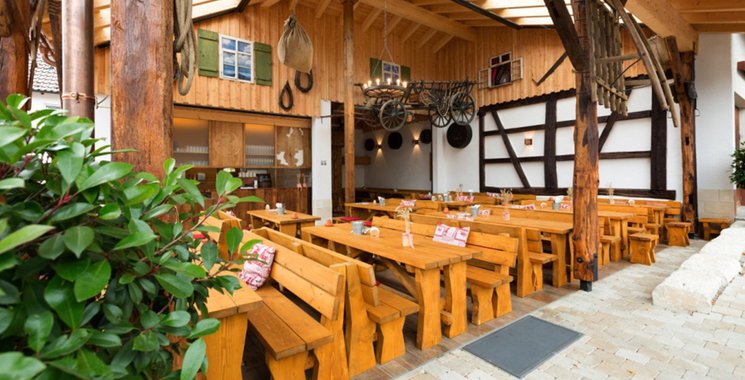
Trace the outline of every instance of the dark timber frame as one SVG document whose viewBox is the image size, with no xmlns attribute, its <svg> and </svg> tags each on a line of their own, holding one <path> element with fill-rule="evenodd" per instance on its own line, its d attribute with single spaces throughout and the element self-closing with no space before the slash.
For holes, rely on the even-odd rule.
<svg viewBox="0 0 745 380">
<path fill-rule="evenodd" d="M 480 185 L 481 191 L 497 192 L 500 188 L 486 185 L 485 180 L 486 165 L 512 163 L 524 188 L 512 188 L 513 192 L 519 194 L 552 195 L 566 195 L 567 188 L 558 188 L 557 169 L 557 162 L 574 161 L 574 155 L 556 155 L 556 129 L 574 127 L 576 120 L 557 121 L 557 100 L 576 96 L 574 89 L 535 97 L 484 106 L 479 109 L 480 151 Z M 650 158 L 650 189 L 614 189 L 614 195 L 658 198 L 665 199 L 675 199 L 675 190 L 667 190 L 667 113 L 660 108 L 656 98 L 653 93 L 651 110 L 631 112 L 626 116 L 614 112 L 607 116 L 598 117 L 598 122 L 607 124 L 599 138 L 599 159 L 619 159 Z M 603 148 L 616 123 L 623 120 L 651 119 L 651 150 L 646 151 L 603 152 Z M 504 128 L 497 111 L 545 102 L 546 108 L 545 123 L 513 128 Z M 542 156 L 518 157 L 509 140 L 509 135 L 530 131 L 544 131 L 544 151 Z M 532 187 L 520 164 L 527 162 L 544 162 L 544 176 L 545 188 Z M 508 158 L 485 158 L 485 137 L 500 135 L 508 153 Z M 498 130 L 484 131 L 484 119 L 485 115 L 493 115 Z M 607 194 L 607 189 L 600 188 L 598 194 Z"/>
</svg>

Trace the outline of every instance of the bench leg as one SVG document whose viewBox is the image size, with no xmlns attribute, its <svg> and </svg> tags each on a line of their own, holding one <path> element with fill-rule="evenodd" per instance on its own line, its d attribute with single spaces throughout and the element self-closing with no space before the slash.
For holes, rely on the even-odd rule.
<svg viewBox="0 0 745 380">
<path fill-rule="evenodd" d="M 504 283 L 506 284 L 501 285 L 496 288 L 494 296 L 492 300 L 494 313 L 495 317 L 499 317 L 506 314 L 511 312 L 512 310 L 511 296 L 509 283 Z"/>
<path fill-rule="evenodd" d="M 490 320 L 494 319 L 494 309 L 492 304 L 493 290 L 494 289 L 471 284 L 470 291 L 471 291 L 472 305 L 471 322 L 475 325 L 480 325 Z"/>
<path fill-rule="evenodd" d="M 207 358 L 210 364 L 207 371 L 207 377 L 211 379 L 232 378 L 240 378 L 242 375 L 241 368 L 242 358 L 247 328 L 247 318 L 245 314 L 237 314 L 232 316 L 220 319 L 221 323 L 220 327 L 216 333 L 203 337 L 207 347 L 206 354 Z"/>
<path fill-rule="evenodd" d="M 305 365 L 308 357 L 308 353 L 307 351 L 281 359 L 275 359 L 270 353 L 266 352 L 266 362 L 271 374 L 273 380 L 288 380 L 305 379 Z"/>
<path fill-rule="evenodd" d="M 534 291 L 538 291 L 542 289 L 544 280 L 543 275 L 543 263 L 532 263 L 532 271 L 533 287 Z M 553 263 L 556 265 L 556 262 Z"/>
<path fill-rule="evenodd" d="M 403 328 L 405 320 L 405 317 L 401 317 L 392 321 L 379 325 L 379 333 L 375 349 L 375 355 L 378 363 L 383 364 L 405 354 L 405 346 L 403 334 Z"/>
<path fill-rule="evenodd" d="M 602 251 L 603 257 L 602 259 L 603 265 L 607 265 L 610 261 L 610 253 L 612 246 L 611 248 L 611 243 L 605 243 L 607 244 L 603 244 L 603 249 Z"/>
<path fill-rule="evenodd" d="M 619 240 L 615 241 L 612 245 L 612 255 L 611 260 L 614 261 L 618 261 L 622 260 L 622 258 L 621 241 Z"/>
<path fill-rule="evenodd" d="M 444 310 L 450 313 L 454 319 L 452 324 L 443 326 L 443 334 L 450 338 L 460 335 L 467 330 L 468 319 L 466 303 L 466 275 L 467 265 L 464 261 L 459 263 L 452 264 L 444 268 L 444 276 L 446 293 L 446 297 L 444 305 Z"/>
<path fill-rule="evenodd" d="M 346 351 L 343 343 L 344 339 L 343 334 L 339 334 L 332 342 L 316 348 L 313 350 L 317 363 L 314 367 L 313 372 L 313 380 L 334 379 L 349 379 L 348 369 L 346 361 Z"/>
<path fill-rule="evenodd" d="M 710 227 L 709 223 L 705 222 L 703 222 L 702 225 L 704 233 L 704 240 L 708 240 L 707 241 L 711 239 Z"/>
<path fill-rule="evenodd" d="M 346 334 L 345 332 L 349 372 L 349 376 L 352 377 L 376 366 L 376 361 L 373 343 L 376 327 L 374 323 L 365 317 L 367 315 L 361 315 L 357 322 L 348 317 L 350 316 L 348 311 L 346 321 Z M 361 313 L 367 313 L 363 309 Z"/>
</svg>

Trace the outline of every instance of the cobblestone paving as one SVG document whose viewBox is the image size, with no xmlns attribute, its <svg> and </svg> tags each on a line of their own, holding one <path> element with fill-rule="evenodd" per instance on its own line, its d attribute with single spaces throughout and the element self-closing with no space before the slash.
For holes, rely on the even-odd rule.
<svg viewBox="0 0 745 380">
<path fill-rule="evenodd" d="M 652 305 L 651 293 L 655 286 L 679 266 L 684 260 L 703 246 L 703 241 L 692 241 L 692 245 L 686 248 L 667 248 L 657 252 L 657 263 L 652 266 L 633 265 L 595 283 L 591 294 L 579 291 L 535 311 L 532 315 L 583 333 L 581 339 L 547 361 L 525 378 L 532 379 L 745 379 L 745 276 L 737 276 L 720 296 L 710 314 L 672 312 Z M 512 379 L 510 375 L 460 348 L 448 353 L 399 378 L 401 379 Z"/>
</svg>

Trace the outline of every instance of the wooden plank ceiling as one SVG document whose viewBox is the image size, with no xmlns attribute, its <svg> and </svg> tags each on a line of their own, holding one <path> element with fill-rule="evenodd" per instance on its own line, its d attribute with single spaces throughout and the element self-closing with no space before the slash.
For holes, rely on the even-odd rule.
<svg viewBox="0 0 745 380">
<path fill-rule="evenodd" d="M 552 26 L 543 0 L 470 0 L 470 3 L 497 17 L 491 17 L 483 12 L 477 12 L 452 0 L 387 0 L 389 33 L 399 33 L 405 41 L 415 36 L 419 46 L 430 46 L 438 50 L 455 38 L 473 42 L 477 35 L 477 28 L 488 27 L 507 27 L 495 18 L 502 18 L 521 27 L 548 28 Z M 664 36 L 676 35 L 683 50 L 692 50 L 699 32 L 745 32 L 745 0 L 627 0 L 627 9 L 657 34 Z M 340 0 L 193 0 L 194 7 L 193 16 L 196 21 L 239 10 L 246 6 L 271 7 L 282 1 L 288 1 L 298 6 L 313 7 L 316 17 L 328 14 L 341 16 L 342 6 Z M 383 8 L 386 0 L 358 0 L 355 6 L 355 19 L 362 24 L 363 32 L 373 26 L 383 28 Z M 94 0 L 94 41 L 96 45 L 106 44 L 110 38 L 110 0 Z"/>
</svg>

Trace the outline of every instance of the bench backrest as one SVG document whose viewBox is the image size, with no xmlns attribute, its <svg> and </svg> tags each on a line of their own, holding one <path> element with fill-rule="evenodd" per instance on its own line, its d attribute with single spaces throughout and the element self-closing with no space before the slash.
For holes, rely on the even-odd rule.
<svg viewBox="0 0 745 380">
<path fill-rule="evenodd" d="M 494 197 L 492 197 L 485 195 L 474 195 L 474 202 L 475 204 L 488 205 L 495 205 L 498 203 L 498 199 Z"/>
<path fill-rule="evenodd" d="M 221 231 L 217 232 L 211 231 L 207 232 L 207 236 L 212 240 L 216 242 L 221 259 L 228 261 L 234 259 L 229 256 L 229 251 L 227 243 L 227 232 L 232 228 L 242 229 L 240 219 L 224 214 L 230 218 L 224 219 L 220 219 L 213 216 L 210 216 L 204 219 L 203 225 L 217 228 Z"/>
<path fill-rule="evenodd" d="M 434 210 L 439 211 L 440 209 L 440 203 L 429 200 L 417 200 L 416 205 L 417 211 L 424 210 Z"/>
<path fill-rule="evenodd" d="M 338 320 L 342 300 L 344 287 L 343 275 L 336 270 L 322 265 L 280 244 L 271 241 L 251 232 L 244 231 L 242 244 L 255 239 L 261 240 L 263 244 L 274 247 L 276 251 L 270 277 L 272 279 L 330 320 Z"/>
<path fill-rule="evenodd" d="M 540 209 L 532 210 L 516 208 L 510 208 L 509 210 L 511 217 L 542 220 L 557 221 L 562 222 L 573 223 L 573 217 L 572 213 L 552 210 L 544 210 Z M 488 207 L 492 210 L 492 214 L 501 215 L 503 211 L 503 207 Z"/>
</svg>

